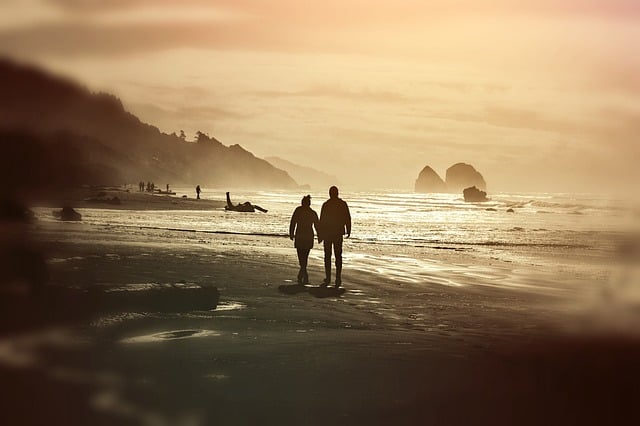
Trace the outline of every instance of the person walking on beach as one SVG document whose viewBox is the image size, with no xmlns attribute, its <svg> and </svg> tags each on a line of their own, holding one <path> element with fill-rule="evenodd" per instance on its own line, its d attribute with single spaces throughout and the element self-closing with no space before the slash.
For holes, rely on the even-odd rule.
<svg viewBox="0 0 640 426">
<path fill-rule="evenodd" d="M 311 201 L 310 195 L 307 195 L 302 198 L 301 205 L 295 209 L 290 222 L 289 233 L 290 239 L 295 241 L 295 247 L 297 251 L 300 269 L 297 278 L 298 285 L 308 284 L 309 280 L 307 270 L 308 257 L 311 249 L 314 244 L 314 226 L 318 234 L 319 219 L 316 212 L 310 207 Z"/>
<path fill-rule="evenodd" d="M 323 205 L 321 210 L 320 223 L 319 242 L 324 241 L 324 250 L 325 278 L 323 282 L 323 287 L 331 283 L 331 264 L 332 248 L 334 253 L 336 270 L 335 287 L 337 288 L 341 286 L 342 258 L 343 236 L 350 237 L 351 229 L 351 218 L 349 208 L 346 202 L 338 197 L 339 193 L 337 186 L 332 186 L 329 190 L 330 198 Z"/>
<path fill-rule="evenodd" d="M 196 186 L 197 199 L 200 199 L 200 195 L 201 189 L 199 185 Z"/>
</svg>

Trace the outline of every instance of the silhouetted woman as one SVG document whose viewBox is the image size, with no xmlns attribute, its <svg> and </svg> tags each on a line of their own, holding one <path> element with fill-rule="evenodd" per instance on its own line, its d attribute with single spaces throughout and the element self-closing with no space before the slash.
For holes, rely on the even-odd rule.
<svg viewBox="0 0 640 426">
<path fill-rule="evenodd" d="M 302 197 L 301 205 L 295 209 L 290 222 L 289 235 L 291 240 L 295 240 L 295 246 L 297 250 L 300 268 L 297 279 L 298 284 L 309 284 L 307 269 L 308 257 L 311 249 L 314 243 L 314 226 L 317 234 L 319 222 L 318 215 L 314 210 L 310 208 L 311 200 L 310 194 Z"/>
</svg>

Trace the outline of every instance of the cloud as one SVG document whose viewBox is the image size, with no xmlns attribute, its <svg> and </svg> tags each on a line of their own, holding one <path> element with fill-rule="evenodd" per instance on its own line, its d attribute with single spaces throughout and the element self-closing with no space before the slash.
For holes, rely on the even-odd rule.
<svg viewBox="0 0 640 426">
<path fill-rule="evenodd" d="M 403 95 L 395 92 L 379 90 L 372 90 L 367 88 L 359 89 L 349 89 L 336 86 L 325 85 L 323 86 L 316 86 L 305 90 L 293 91 L 285 91 L 269 90 L 252 92 L 251 94 L 259 97 L 274 98 L 301 97 L 305 98 L 324 97 L 345 100 L 368 102 L 381 102 L 385 103 L 406 102 L 407 98 Z"/>
<path fill-rule="evenodd" d="M 577 123 L 569 119 L 563 118 L 556 118 L 538 111 L 523 109 L 498 107 L 494 106 L 485 108 L 479 119 L 488 124 L 499 127 L 505 127 L 549 132 L 563 134 L 584 134 L 586 130 L 583 123 Z"/>
<path fill-rule="evenodd" d="M 248 49 L 260 46 L 264 48 L 281 44 L 287 44 L 282 36 L 265 28 L 219 22 L 214 24 L 161 23 L 110 25 L 94 25 L 82 23 L 66 24 L 48 24 L 35 29 L 31 28 L 0 31 L 0 51 L 18 56 L 27 52 L 31 55 L 87 56 L 118 56 L 136 53 L 147 53 L 153 51 L 190 47 L 229 49 Z"/>
<path fill-rule="evenodd" d="M 132 104 L 132 109 L 141 114 L 154 116 L 155 120 L 150 120 L 151 123 L 158 122 L 165 122 L 170 119 L 174 121 L 179 117 L 188 117 L 190 121 L 225 119 L 245 119 L 251 116 L 250 114 L 241 113 L 223 108 L 207 106 L 187 106 L 174 109 L 169 109 L 160 107 L 155 104 L 139 104 Z"/>
<path fill-rule="evenodd" d="M 45 0 L 68 11 L 84 11 L 91 12 L 118 9 L 127 9 L 144 7 L 209 6 L 233 8 L 263 15 L 278 16 L 316 16 L 318 20 L 325 20 L 329 17 L 349 19 L 359 16 L 365 21 L 372 20 L 385 21 L 403 19 L 423 18 L 427 15 L 448 15 L 514 13 L 545 15 L 592 16 L 616 16 L 625 17 L 640 15 L 640 6 L 636 0 L 524 0 L 517 2 L 510 0 L 432 0 L 428 2 L 421 0 L 404 0 L 400 2 L 392 0 L 326 0 L 321 2 L 293 0 L 117 0 Z"/>
<path fill-rule="evenodd" d="M 452 21 L 463 22 L 458 31 L 470 30 L 464 25 L 465 19 L 481 19 L 500 22 L 508 27 L 515 18 L 535 19 L 540 17 L 583 18 L 626 20 L 640 18 L 640 2 L 633 0 L 529 0 L 515 3 L 507 0 L 438 0 L 426 2 L 422 0 L 407 0 L 403 1 L 327 0 L 323 2 L 292 0 L 219 0 L 215 1 L 195 0 L 27 0 L 31 6 L 16 13 L 17 2 L 11 0 L 11 13 L 0 13 L 5 16 L 36 16 L 25 25 L 0 30 L 0 50 L 12 53 L 28 51 L 62 55 L 115 55 L 121 53 L 169 49 L 177 47 L 205 47 L 219 49 L 235 49 L 293 51 L 353 52 L 406 51 L 411 40 L 397 40 L 398 33 L 413 34 L 435 50 L 442 42 L 452 45 L 452 37 L 442 39 L 446 34 L 435 33 L 433 40 L 429 35 L 431 30 Z M 38 20 L 34 3 L 41 4 L 55 16 Z"/>
<path fill-rule="evenodd" d="M 219 2 L 208 0 L 44 0 L 44 2 L 54 5 L 68 12 L 78 12 L 91 13 L 118 10 L 129 10 L 134 8 L 153 7 L 173 7 L 178 6 L 191 7 L 208 6 L 214 5 Z"/>
<path fill-rule="evenodd" d="M 205 106 L 186 106 L 174 108 L 169 108 L 160 106 L 156 103 L 133 103 L 128 106 L 128 109 L 143 121 L 155 125 L 161 124 L 160 127 L 162 131 L 167 133 L 176 132 L 183 130 L 190 136 L 197 131 L 210 132 L 212 128 L 216 128 L 223 124 L 236 127 L 235 122 L 252 118 L 252 115 L 248 113 L 241 113 L 230 109 L 224 108 Z M 216 132 L 215 136 L 219 139 L 222 136 Z"/>
</svg>

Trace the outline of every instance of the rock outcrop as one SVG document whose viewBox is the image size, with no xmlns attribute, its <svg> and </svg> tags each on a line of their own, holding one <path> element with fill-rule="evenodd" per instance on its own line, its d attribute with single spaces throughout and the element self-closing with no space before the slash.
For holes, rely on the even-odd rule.
<svg viewBox="0 0 640 426">
<path fill-rule="evenodd" d="M 474 186 L 482 190 L 486 190 L 486 183 L 482 175 L 471 165 L 464 163 L 457 163 L 447 169 L 445 180 L 448 191 L 453 192 L 458 192 L 466 188 Z"/>
<path fill-rule="evenodd" d="M 483 202 L 488 201 L 485 191 L 480 190 L 474 186 L 472 187 L 466 188 L 463 190 L 463 194 L 465 202 Z"/>
<path fill-rule="evenodd" d="M 59 211 L 53 211 L 52 214 L 57 218 L 63 221 L 81 221 L 82 215 L 70 206 L 65 206 Z"/>
<path fill-rule="evenodd" d="M 415 192 L 425 193 L 440 192 L 446 192 L 447 189 L 445 183 L 435 171 L 429 166 L 425 166 L 419 175 L 415 183 Z"/>
</svg>

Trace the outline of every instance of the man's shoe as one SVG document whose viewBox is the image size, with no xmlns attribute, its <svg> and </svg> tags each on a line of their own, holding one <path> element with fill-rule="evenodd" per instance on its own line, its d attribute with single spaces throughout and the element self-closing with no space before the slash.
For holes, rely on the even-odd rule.
<svg viewBox="0 0 640 426">
<path fill-rule="evenodd" d="M 325 278 L 320 286 L 321 287 L 326 287 L 329 283 L 330 285 L 330 280 L 329 278 Z"/>
</svg>

